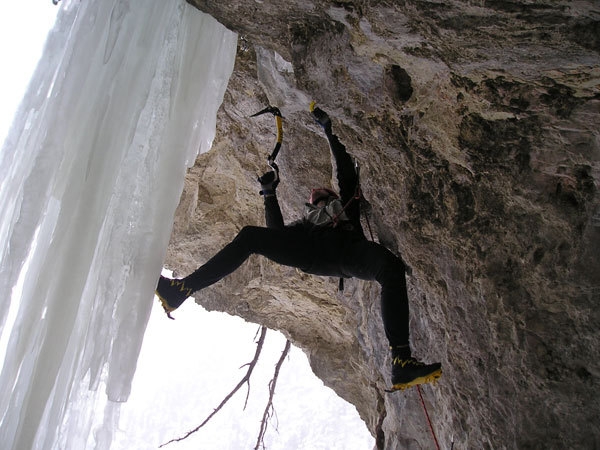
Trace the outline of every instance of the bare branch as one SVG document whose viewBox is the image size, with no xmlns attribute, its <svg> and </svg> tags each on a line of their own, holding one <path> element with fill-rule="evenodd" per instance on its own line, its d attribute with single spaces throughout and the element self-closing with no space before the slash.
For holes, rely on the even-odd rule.
<svg viewBox="0 0 600 450">
<path fill-rule="evenodd" d="M 281 356 L 276 365 L 273 377 L 269 383 L 269 397 L 268 402 L 265 408 L 256 445 L 254 450 L 259 450 L 259 447 L 265 448 L 264 443 L 264 438 L 269 420 L 274 410 L 273 401 L 275 390 L 280 370 L 285 359 L 290 349 L 291 344 L 289 340 L 287 340 Z"/>
<path fill-rule="evenodd" d="M 260 329 L 260 335 L 257 344 L 257 348 L 252 361 L 242 366 L 248 366 L 247 372 L 233 390 L 229 393 L 212 413 L 198 426 L 181 437 L 172 439 L 158 447 L 161 448 L 173 442 L 181 441 L 187 438 L 192 434 L 198 431 L 216 415 L 222 408 L 235 394 L 245 383 L 248 387 L 246 398 L 246 403 L 247 403 L 250 387 L 250 377 L 257 363 L 264 344 L 267 328 L 263 326 Z"/>
</svg>

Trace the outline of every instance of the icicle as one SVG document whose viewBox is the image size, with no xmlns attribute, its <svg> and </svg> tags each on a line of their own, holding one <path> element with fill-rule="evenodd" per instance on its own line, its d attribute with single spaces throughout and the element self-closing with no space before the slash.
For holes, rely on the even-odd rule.
<svg viewBox="0 0 600 450">
<path fill-rule="evenodd" d="M 162 264 L 187 165 L 192 164 L 199 149 L 208 150 L 214 136 L 217 111 L 233 67 L 237 36 L 184 2 L 133 0 L 86 2 L 63 0 L 56 26 L 0 156 L 0 168 L 3 174 L 0 186 L 0 237 L 4 243 L 0 257 L 0 290 L 14 294 L 0 297 L 0 323 L 7 348 L 0 380 L 0 438 L 3 448 L 76 448 L 89 448 L 111 441 L 111 425 L 119 421 L 115 402 L 126 401 L 153 299 L 153 290 Z M 105 408 L 106 426 L 93 414 L 97 408 Z M 6 322 L 10 308 L 17 313 Z"/>
</svg>

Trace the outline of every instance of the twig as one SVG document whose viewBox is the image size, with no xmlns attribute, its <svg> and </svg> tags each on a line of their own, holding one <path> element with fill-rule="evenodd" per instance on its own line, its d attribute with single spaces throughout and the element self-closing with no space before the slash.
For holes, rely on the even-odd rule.
<svg viewBox="0 0 600 450">
<path fill-rule="evenodd" d="M 287 340 L 281 356 L 276 365 L 273 377 L 269 383 L 269 399 L 264 411 L 263 417 L 261 422 L 261 426 L 256 445 L 254 450 L 258 450 L 260 447 L 265 448 L 264 443 L 264 438 L 267 428 L 267 424 L 273 410 L 273 399 L 278 378 L 281 367 L 290 349 L 291 344 L 289 340 Z"/>
<path fill-rule="evenodd" d="M 257 348 L 254 356 L 251 362 L 248 363 L 243 366 L 248 366 L 248 370 L 244 376 L 236 386 L 223 400 L 213 412 L 198 426 L 181 437 L 172 439 L 158 447 L 161 448 L 171 443 L 181 441 L 187 438 L 192 434 L 198 431 L 216 415 L 222 408 L 235 394 L 244 384 L 247 384 L 248 390 L 246 397 L 246 402 L 247 402 L 250 386 L 250 377 L 258 361 L 264 342 L 267 330 L 263 325 L 260 329 L 260 336 L 257 342 Z"/>
</svg>

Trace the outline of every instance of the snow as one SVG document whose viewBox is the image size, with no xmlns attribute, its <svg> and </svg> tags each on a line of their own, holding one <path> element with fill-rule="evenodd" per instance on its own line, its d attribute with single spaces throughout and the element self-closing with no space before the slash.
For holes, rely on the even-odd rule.
<svg viewBox="0 0 600 450">
<path fill-rule="evenodd" d="M 167 320 L 152 295 L 167 247 L 185 171 L 199 153 L 209 150 L 214 137 L 216 114 L 233 67 L 237 36 L 182 1 L 118 0 L 89 2 L 62 0 L 54 29 L 50 32 L 40 61 L 0 153 L 0 289 L 9 295 L 0 296 L 0 440 L 3 448 L 109 449 L 152 448 L 195 427 L 244 375 L 240 367 L 252 358 L 257 326 L 229 316 L 207 312 L 191 302 L 178 311 L 177 322 Z M 267 448 L 337 448 L 355 449 L 372 448 L 373 440 L 353 409 L 311 374 L 305 354 L 294 348 L 281 373 L 275 401 L 277 432 L 271 426 L 266 437 Z M 208 428 L 171 448 L 253 448 L 272 369 L 286 340 L 278 333 L 269 332 L 264 356 L 252 382 L 248 407 L 243 411 L 243 391 Z"/>
</svg>

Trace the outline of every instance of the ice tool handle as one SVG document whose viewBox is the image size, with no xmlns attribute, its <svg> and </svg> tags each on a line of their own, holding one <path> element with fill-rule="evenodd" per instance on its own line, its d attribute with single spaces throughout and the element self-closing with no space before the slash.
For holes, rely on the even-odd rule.
<svg viewBox="0 0 600 450">
<path fill-rule="evenodd" d="M 277 178 L 278 176 L 278 168 L 275 162 L 277 156 L 281 147 L 283 136 L 282 120 L 282 116 L 280 111 L 277 107 L 269 106 L 264 109 L 252 115 L 251 117 L 255 117 L 263 114 L 270 113 L 275 117 L 276 126 L 277 128 L 277 140 L 274 148 L 271 154 L 268 156 L 267 161 L 268 165 L 275 171 Z"/>
</svg>

